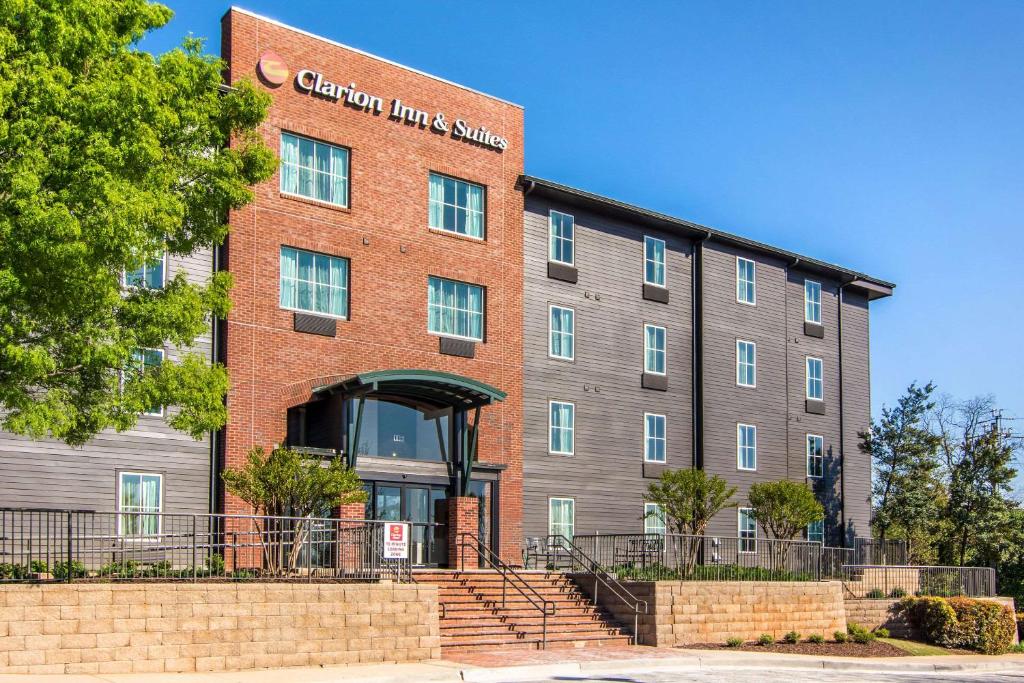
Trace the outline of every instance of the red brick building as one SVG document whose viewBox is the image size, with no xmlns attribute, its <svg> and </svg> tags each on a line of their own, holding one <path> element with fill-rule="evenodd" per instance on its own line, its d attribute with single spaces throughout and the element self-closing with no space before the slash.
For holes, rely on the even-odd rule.
<svg viewBox="0 0 1024 683">
<path fill-rule="evenodd" d="M 518 106 L 234 8 L 223 17 L 223 56 L 228 65 L 227 82 L 252 81 L 274 98 L 261 135 L 282 160 L 278 174 L 255 189 L 256 201 L 230 216 L 231 232 L 218 263 L 234 275 L 233 310 L 218 332 L 219 356 L 230 370 L 229 423 L 215 445 L 220 467 L 241 465 L 251 447 L 284 443 L 341 454 L 356 466 L 371 495 L 365 513 L 376 518 L 413 520 L 413 562 L 445 565 L 448 499 L 474 496 L 480 501 L 478 533 L 507 559 L 518 559 L 521 542 L 522 440 L 523 196 L 514 186 L 523 169 L 523 110 Z M 247 512 L 243 503 L 221 493 L 223 512 Z"/>
</svg>

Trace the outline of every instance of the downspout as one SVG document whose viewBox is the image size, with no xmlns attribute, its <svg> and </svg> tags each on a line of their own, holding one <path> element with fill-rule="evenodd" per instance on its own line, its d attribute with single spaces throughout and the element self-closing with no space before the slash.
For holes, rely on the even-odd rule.
<svg viewBox="0 0 1024 683">
<path fill-rule="evenodd" d="M 695 241 L 693 250 L 694 258 L 691 270 L 692 360 L 692 400 L 691 413 L 693 449 L 692 460 L 692 469 L 703 469 L 703 415 L 704 411 L 703 400 L 703 244 L 711 238 L 711 232 L 707 231 Z"/>
</svg>

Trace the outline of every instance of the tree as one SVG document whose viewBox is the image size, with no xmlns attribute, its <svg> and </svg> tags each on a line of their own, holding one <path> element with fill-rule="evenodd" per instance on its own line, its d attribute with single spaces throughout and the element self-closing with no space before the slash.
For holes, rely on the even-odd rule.
<svg viewBox="0 0 1024 683">
<path fill-rule="evenodd" d="M 341 458 L 331 458 L 325 468 L 322 458 L 286 448 L 274 448 L 268 457 L 262 447 L 255 447 L 249 451 L 246 465 L 238 469 L 226 469 L 221 476 L 227 491 L 249 504 L 257 513 L 267 517 L 257 521 L 266 566 L 275 571 L 294 569 L 309 527 L 303 518 L 325 516 L 333 506 L 366 501 L 367 495 L 355 470 L 347 467 Z"/>
<path fill-rule="evenodd" d="M 788 480 L 760 482 L 751 485 L 748 496 L 753 515 L 768 538 L 783 539 L 793 539 L 810 524 L 824 519 L 824 509 L 808 485 Z"/>
<path fill-rule="evenodd" d="M 166 7 L 143 0 L 0 0 L 0 404 L 2 429 L 38 438 L 49 435 L 77 446 L 108 426 L 122 431 L 135 425 L 139 413 L 156 405 L 175 405 L 169 424 L 196 437 L 225 423 L 226 372 L 198 354 L 187 353 L 139 373 L 138 350 L 171 344 L 184 349 L 208 330 L 210 317 L 227 315 L 230 276 L 218 272 L 204 285 L 189 284 L 181 273 L 161 289 L 123 288 L 121 277 L 166 254 L 182 256 L 221 244 L 227 233 L 227 213 L 253 200 L 249 186 L 272 176 L 275 158 L 256 133 L 267 112 L 270 97 L 244 82 L 229 90 L 221 87 L 223 63 L 202 53 L 201 40 L 188 38 L 182 47 L 157 58 L 135 48 L 145 34 L 168 23 L 172 13 Z"/>
<path fill-rule="evenodd" d="M 680 540 L 680 551 L 686 545 L 684 561 L 686 576 L 693 572 L 701 545 L 701 538 L 710 520 L 719 512 L 735 505 L 733 498 L 737 490 L 717 475 L 710 476 L 701 468 L 664 471 L 659 480 L 649 484 L 644 500 L 658 505 L 665 517 L 667 526 L 673 533 L 686 536 Z"/>
<path fill-rule="evenodd" d="M 873 504 L 872 523 L 884 552 L 885 542 L 894 528 L 903 528 L 912 533 L 932 519 L 936 508 L 934 501 L 937 437 L 929 430 L 926 417 L 935 404 L 930 399 L 935 386 L 930 383 L 920 388 L 913 382 L 898 400 L 895 408 L 883 408 L 880 422 L 873 421 L 869 431 L 860 433 L 860 450 L 871 457 L 873 466 L 872 494 Z"/>
</svg>

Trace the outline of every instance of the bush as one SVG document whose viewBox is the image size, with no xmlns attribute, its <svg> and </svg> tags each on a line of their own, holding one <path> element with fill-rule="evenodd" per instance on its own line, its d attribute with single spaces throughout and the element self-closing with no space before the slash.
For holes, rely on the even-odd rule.
<svg viewBox="0 0 1024 683">
<path fill-rule="evenodd" d="M 80 561 L 72 560 L 70 564 L 70 570 L 71 578 L 82 578 L 86 576 L 87 572 L 85 567 Z M 68 578 L 68 562 L 57 562 L 53 568 L 53 578 L 60 580 L 64 580 Z"/>
<path fill-rule="evenodd" d="M 726 645 L 731 648 L 736 648 L 740 647 L 743 643 L 743 639 L 734 637 L 727 638 Z"/>
<path fill-rule="evenodd" d="M 9 563 L 0 563 L 0 579 L 13 580 L 22 580 L 28 578 L 29 568 L 24 565 Z"/>
<path fill-rule="evenodd" d="M 800 638 L 800 634 L 794 631 L 790 631 L 783 636 L 783 642 L 790 644 L 795 644 L 799 642 Z"/>
<path fill-rule="evenodd" d="M 922 572 L 920 579 L 920 587 L 916 594 L 918 596 L 950 597 L 962 594 L 960 578 L 957 574 L 951 573 L 942 573 Z"/>
<path fill-rule="evenodd" d="M 987 654 L 999 654 L 1007 651 L 1013 643 L 1016 624 L 1012 611 L 1007 607 L 991 601 L 957 598 L 922 597 L 905 599 L 899 604 L 911 624 L 918 628 L 929 642 L 945 647 L 961 647 Z"/>
<path fill-rule="evenodd" d="M 868 599 L 882 599 L 886 597 L 885 593 L 882 589 L 878 588 L 873 588 L 864 595 Z"/>
<path fill-rule="evenodd" d="M 957 621 L 956 614 L 945 599 L 937 597 L 925 597 L 911 598 L 904 598 L 897 607 L 906 617 L 909 622 L 918 629 L 927 641 L 945 647 L 954 647 L 957 640 Z"/>
<path fill-rule="evenodd" d="M 47 562 L 40 560 L 33 560 L 30 564 L 31 572 L 38 574 L 44 574 L 49 573 L 49 567 Z"/>
<path fill-rule="evenodd" d="M 896 587 L 891 590 L 889 594 L 889 598 L 902 598 L 907 595 L 906 590 L 900 587 Z"/>
<path fill-rule="evenodd" d="M 843 631 L 836 631 L 833 635 L 836 643 L 843 643 L 847 642 L 848 638 L 848 634 Z"/>
<path fill-rule="evenodd" d="M 890 634 L 889 630 L 883 627 L 879 627 L 873 631 L 874 635 L 879 638 L 889 638 Z"/>
<path fill-rule="evenodd" d="M 757 644 L 764 646 L 770 645 L 774 643 L 774 639 L 772 635 L 766 633 L 760 635 L 757 640 Z"/>
<path fill-rule="evenodd" d="M 815 644 L 820 644 L 824 643 L 824 636 L 821 634 L 813 634 L 808 637 L 808 642 Z"/>
<path fill-rule="evenodd" d="M 865 628 L 855 623 L 850 623 L 848 626 L 848 632 L 851 640 L 856 643 L 861 644 L 867 644 L 873 642 L 876 638 L 875 634 L 869 631 Z"/>
</svg>

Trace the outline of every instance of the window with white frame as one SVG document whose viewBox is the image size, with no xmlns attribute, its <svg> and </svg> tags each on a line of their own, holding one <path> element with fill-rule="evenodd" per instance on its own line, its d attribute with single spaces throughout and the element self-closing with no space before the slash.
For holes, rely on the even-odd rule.
<svg viewBox="0 0 1024 683">
<path fill-rule="evenodd" d="M 666 328 L 659 326 L 647 324 L 644 328 L 644 371 L 648 373 L 664 375 L 666 371 Z"/>
<path fill-rule="evenodd" d="M 664 463 L 666 459 L 666 419 L 665 415 L 646 413 L 644 431 L 645 439 L 644 461 L 654 463 Z"/>
<path fill-rule="evenodd" d="M 823 400 L 823 364 L 821 359 L 812 357 L 806 357 L 806 398 L 813 400 Z"/>
<path fill-rule="evenodd" d="M 165 285 L 166 253 L 160 257 L 144 264 L 140 268 L 130 271 L 125 271 L 124 284 L 129 287 L 152 289 L 163 289 Z"/>
<path fill-rule="evenodd" d="M 665 514 L 661 506 L 655 503 L 644 503 L 644 534 L 650 534 L 665 535 L 667 530 L 667 524 Z"/>
<path fill-rule="evenodd" d="M 549 261 L 570 265 L 574 265 L 574 216 L 551 210 L 549 214 Z"/>
<path fill-rule="evenodd" d="M 570 402 L 550 401 L 549 406 L 549 452 L 554 454 L 567 455 L 574 455 L 574 415 L 575 405 Z"/>
<path fill-rule="evenodd" d="M 150 370 L 160 367 L 164 359 L 164 353 L 163 349 L 142 348 L 135 348 L 132 353 L 131 370 L 136 373 L 143 374 Z M 158 417 L 163 415 L 163 406 L 157 406 L 149 408 L 142 413 L 145 415 Z"/>
<path fill-rule="evenodd" d="M 319 314 L 342 318 L 348 318 L 349 284 L 349 263 L 348 259 L 282 246 L 280 252 L 280 306 L 285 309 Z"/>
<path fill-rule="evenodd" d="M 756 426 L 747 424 L 737 424 L 737 469 L 755 471 L 757 466 L 756 447 Z"/>
<path fill-rule="evenodd" d="M 748 304 L 754 305 L 756 302 L 755 279 L 755 261 L 737 256 L 736 262 L 737 276 L 737 301 Z"/>
<path fill-rule="evenodd" d="M 485 228 L 485 192 L 482 186 L 435 173 L 429 173 L 429 228 L 451 232 L 483 240 Z"/>
<path fill-rule="evenodd" d="M 349 151 L 345 148 L 314 140 L 289 133 L 281 133 L 281 145 L 280 192 L 301 196 L 343 207 L 348 207 L 349 177 Z"/>
<path fill-rule="evenodd" d="M 752 508 L 738 508 L 738 522 L 739 552 L 744 553 L 752 553 L 756 552 L 757 527 Z"/>
<path fill-rule="evenodd" d="M 737 383 L 740 386 L 751 387 L 756 387 L 756 345 L 753 341 L 737 340 L 736 345 L 737 371 Z"/>
<path fill-rule="evenodd" d="M 807 322 L 821 324 L 821 284 L 815 281 L 809 280 L 805 280 L 805 319 Z"/>
<path fill-rule="evenodd" d="M 824 459 L 823 454 L 823 437 L 818 435 L 808 434 L 806 436 L 807 464 L 807 477 L 819 478 L 823 476 Z"/>
<path fill-rule="evenodd" d="M 648 236 L 644 236 L 645 283 L 662 287 L 666 287 L 666 244 L 664 240 Z"/>
<path fill-rule="evenodd" d="M 562 536 L 570 541 L 574 536 L 574 507 L 575 501 L 571 498 L 549 498 L 549 535 L 554 536 Z"/>
<path fill-rule="evenodd" d="M 807 527 L 806 532 L 807 540 L 813 542 L 824 543 L 824 520 L 817 520 L 819 521 L 811 522 Z"/>
<path fill-rule="evenodd" d="M 552 304 L 549 308 L 549 355 L 553 358 L 568 360 L 574 360 L 574 309 Z"/>
<path fill-rule="evenodd" d="M 484 291 L 481 286 L 430 276 L 428 280 L 428 331 L 435 334 L 479 341 L 483 341 L 484 319 Z"/>
<path fill-rule="evenodd" d="M 119 534 L 125 536 L 154 536 L 160 533 L 160 518 L 159 514 L 162 510 L 163 478 L 160 474 L 121 472 L 119 476 L 118 513 L 118 522 Z"/>
</svg>

